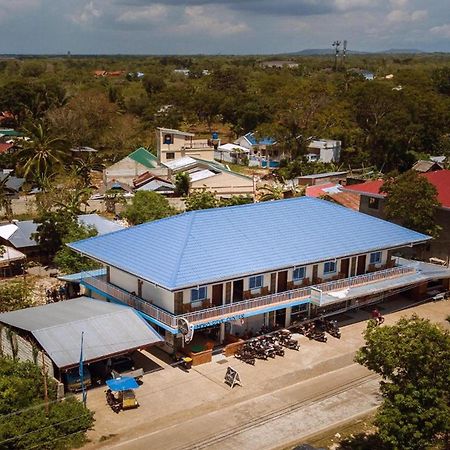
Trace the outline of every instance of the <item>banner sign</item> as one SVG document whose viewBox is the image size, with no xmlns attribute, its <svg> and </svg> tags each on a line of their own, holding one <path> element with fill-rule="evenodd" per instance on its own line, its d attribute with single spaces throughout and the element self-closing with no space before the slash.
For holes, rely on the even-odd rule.
<svg viewBox="0 0 450 450">
<path fill-rule="evenodd" d="M 183 335 L 184 343 L 188 343 L 192 341 L 194 333 L 194 325 L 190 324 L 188 320 L 182 317 L 178 319 L 178 327 L 181 334 Z"/>
<path fill-rule="evenodd" d="M 196 329 L 214 326 L 223 323 L 231 321 L 239 321 L 245 317 L 243 313 L 239 315 L 231 316 L 218 319 L 196 325 L 195 326 Z"/>
<path fill-rule="evenodd" d="M 224 381 L 227 384 L 232 388 L 236 385 L 238 385 L 242 386 L 240 379 L 239 373 L 234 369 L 232 367 L 228 366 L 225 376 Z"/>
</svg>

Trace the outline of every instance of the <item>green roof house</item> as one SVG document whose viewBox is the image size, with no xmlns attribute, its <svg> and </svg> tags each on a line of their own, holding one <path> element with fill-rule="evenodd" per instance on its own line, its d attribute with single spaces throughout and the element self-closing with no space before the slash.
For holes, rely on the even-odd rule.
<svg viewBox="0 0 450 450">
<path fill-rule="evenodd" d="M 104 170 L 104 183 L 115 181 L 133 185 L 133 179 L 146 172 L 149 171 L 157 175 L 163 175 L 167 172 L 167 168 L 162 168 L 158 163 L 156 156 L 146 149 L 142 147 L 137 149 L 121 160 L 110 166 Z"/>
</svg>

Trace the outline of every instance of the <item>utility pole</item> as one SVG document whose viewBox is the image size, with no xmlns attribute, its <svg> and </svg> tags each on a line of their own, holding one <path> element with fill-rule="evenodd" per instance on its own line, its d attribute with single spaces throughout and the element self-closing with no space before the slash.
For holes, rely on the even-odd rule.
<svg viewBox="0 0 450 450">
<path fill-rule="evenodd" d="M 46 416 L 48 416 L 49 412 L 48 392 L 46 368 L 45 361 L 44 352 L 42 349 L 41 353 L 42 359 L 42 371 L 43 375 L 44 391 L 44 396 L 45 406 Z"/>
</svg>

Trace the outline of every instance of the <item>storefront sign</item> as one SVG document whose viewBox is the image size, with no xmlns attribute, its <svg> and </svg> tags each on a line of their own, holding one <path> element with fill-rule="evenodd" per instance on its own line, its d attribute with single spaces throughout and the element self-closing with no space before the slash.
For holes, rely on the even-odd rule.
<svg viewBox="0 0 450 450">
<path fill-rule="evenodd" d="M 245 317 L 244 314 L 242 314 L 233 316 L 210 321 L 209 322 L 196 325 L 195 328 L 204 328 L 214 326 L 223 323 L 231 321 L 235 321 L 243 319 Z"/>
<path fill-rule="evenodd" d="M 194 325 L 190 324 L 188 320 L 184 318 L 179 318 L 178 321 L 178 328 L 183 337 L 184 343 L 188 343 L 191 342 L 194 334 Z"/>
<path fill-rule="evenodd" d="M 242 386 L 240 379 L 239 373 L 234 369 L 229 366 L 225 375 L 224 382 L 230 386 L 232 389 L 235 385 L 239 385 Z"/>
</svg>

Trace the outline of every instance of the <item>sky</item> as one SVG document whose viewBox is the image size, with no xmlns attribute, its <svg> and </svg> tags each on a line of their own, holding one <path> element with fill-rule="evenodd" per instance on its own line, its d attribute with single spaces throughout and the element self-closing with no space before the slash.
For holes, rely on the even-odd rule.
<svg viewBox="0 0 450 450">
<path fill-rule="evenodd" d="M 334 40 L 348 40 L 348 49 L 370 51 L 398 48 L 411 48 L 427 51 L 450 51 L 450 0 L 158 0 L 0 0 L 0 53 L 39 54 L 107 54 L 262 54 L 293 52 L 308 48 L 329 48 Z"/>
</svg>

